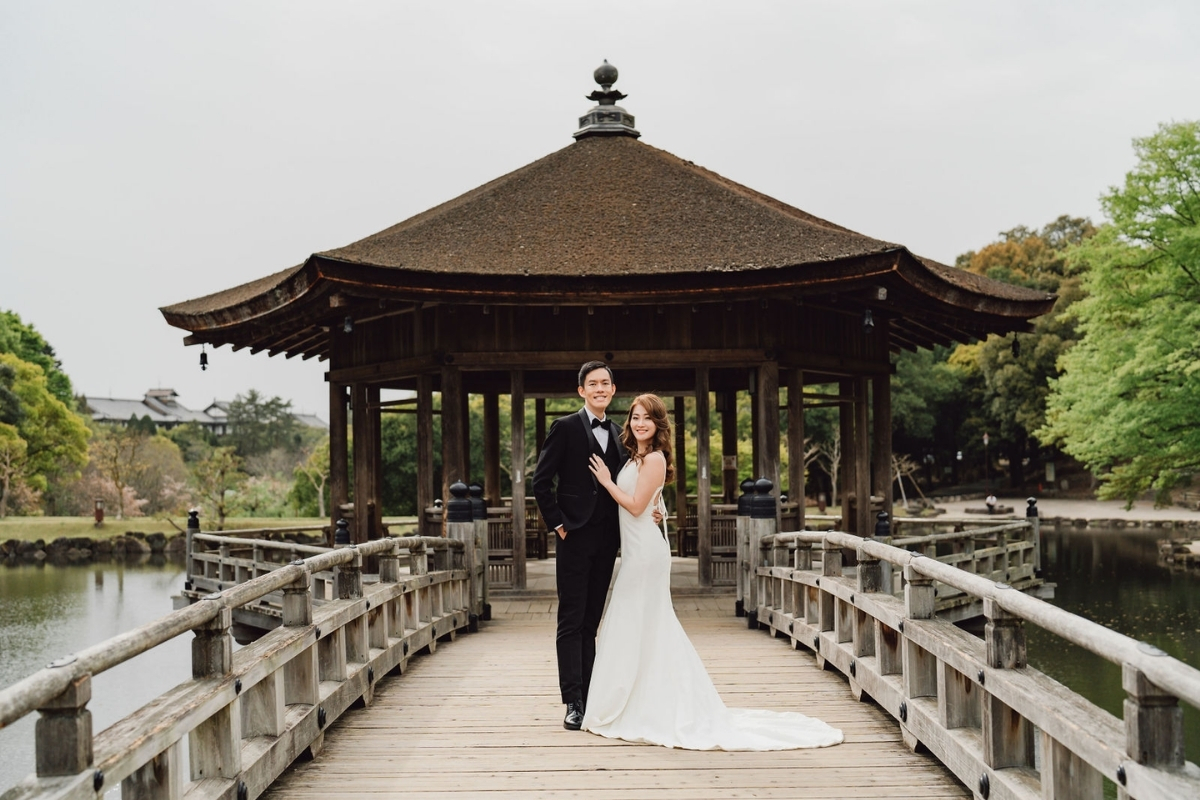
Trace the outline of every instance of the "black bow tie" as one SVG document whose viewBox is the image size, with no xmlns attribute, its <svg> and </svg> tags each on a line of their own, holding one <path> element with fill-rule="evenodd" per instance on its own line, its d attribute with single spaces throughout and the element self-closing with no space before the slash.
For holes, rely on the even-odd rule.
<svg viewBox="0 0 1200 800">
<path fill-rule="evenodd" d="M 591 418 L 591 427 L 594 429 L 599 427 L 604 424 L 604 420 L 597 418 Z"/>
</svg>

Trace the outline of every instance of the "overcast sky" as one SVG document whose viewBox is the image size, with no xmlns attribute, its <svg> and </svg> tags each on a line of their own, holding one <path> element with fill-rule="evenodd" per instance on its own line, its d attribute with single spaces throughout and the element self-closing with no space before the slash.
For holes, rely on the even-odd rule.
<svg viewBox="0 0 1200 800">
<path fill-rule="evenodd" d="M 1017 225 L 1040 227 L 1063 213 L 1099 219 L 1098 196 L 1134 164 L 1130 141 L 1166 121 L 1200 118 L 1200 2 L 651 2 L 159 2 L 7 0 L 0 4 L 0 307 L 15 310 L 51 341 L 80 394 L 139 398 L 150 387 L 174 387 L 193 408 L 255 388 L 327 417 L 325 363 L 216 350 L 207 373 L 198 369 L 199 349 L 182 347 L 183 332 L 166 325 L 156 308 L 229 287 L 302 262 L 309 254 L 350 243 L 570 144 L 597 66 L 605 58 L 621 70 L 618 85 L 645 141 L 820 216 L 946 263 Z"/>
</svg>

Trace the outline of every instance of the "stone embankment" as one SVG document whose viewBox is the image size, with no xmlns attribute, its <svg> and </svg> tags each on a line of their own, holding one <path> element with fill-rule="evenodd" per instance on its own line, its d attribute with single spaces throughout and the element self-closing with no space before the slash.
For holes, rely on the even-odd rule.
<svg viewBox="0 0 1200 800">
<path fill-rule="evenodd" d="M 129 532 L 124 535 L 104 538 L 78 537 L 61 537 L 48 542 L 41 540 L 32 541 L 12 539 L 0 543 L 0 563 L 29 563 L 48 560 L 53 563 L 75 563 L 115 559 L 120 560 L 145 556 L 183 554 L 186 544 L 185 537 L 181 534 Z"/>
</svg>

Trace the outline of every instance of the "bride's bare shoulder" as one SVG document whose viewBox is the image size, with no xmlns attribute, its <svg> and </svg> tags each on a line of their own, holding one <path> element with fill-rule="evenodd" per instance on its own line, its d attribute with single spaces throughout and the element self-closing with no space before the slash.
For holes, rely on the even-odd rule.
<svg viewBox="0 0 1200 800">
<path fill-rule="evenodd" d="M 643 460 L 648 464 L 652 462 L 661 465 L 665 468 L 666 462 L 665 456 L 661 451 L 655 450 L 646 455 Z"/>
</svg>

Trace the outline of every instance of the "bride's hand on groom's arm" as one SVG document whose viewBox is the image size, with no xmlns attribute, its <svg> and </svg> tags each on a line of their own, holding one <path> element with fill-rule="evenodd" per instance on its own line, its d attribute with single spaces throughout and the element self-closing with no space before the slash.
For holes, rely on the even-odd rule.
<svg viewBox="0 0 1200 800">
<path fill-rule="evenodd" d="M 589 468 L 601 486 L 607 489 L 612 485 L 611 473 L 608 467 L 600 456 L 592 454 L 589 463 Z"/>
</svg>

